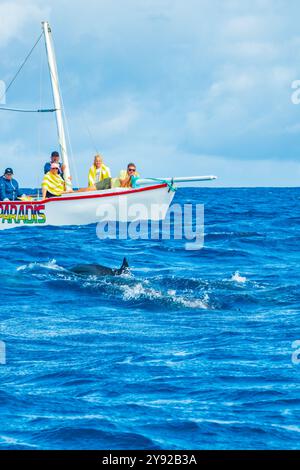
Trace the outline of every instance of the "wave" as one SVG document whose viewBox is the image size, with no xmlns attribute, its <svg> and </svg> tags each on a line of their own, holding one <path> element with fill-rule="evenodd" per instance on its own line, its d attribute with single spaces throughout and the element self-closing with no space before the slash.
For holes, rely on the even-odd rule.
<svg viewBox="0 0 300 470">
<path fill-rule="evenodd" d="M 47 448 L 50 444 L 52 449 L 59 449 L 62 441 L 64 442 L 64 449 L 82 449 L 96 450 L 100 448 L 121 449 L 119 448 L 130 449 L 134 449 L 138 448 L 143 449 L 153 449 L 159 448 L 151 439 L 141 434 L 130 432 L 123 432 L 111 431 L 85 425 L 85 427 L 67 426 L 59 426 L 44 430 L 40 432 L 33 433 L 34 442 L 35 441 L 39 442 L 42 448 Z"/>
<path fill-rule="evenodd" d="M 162 305 L 175 308 L 200 309 L 208 309 L 213 307 L 210 303 L 208 292 L 202 292 L 200 298 L 195 296 L 192 286 L 188 289 L 184 289 L 184 292 L 179 292 L 175 289 L 167 289 L 157 286 L 158 276 L 156 279 L 148 278 L 141 279 L 137 278 L 130 273 L 119 276 L 104 276 L 102 277 L 91 275 L 85 277 L 79 276 L 64 267 L 57 264 L 56 260 L 53 259 L 47 262 L 32 262 L 26 265 L 19 266 L 16 271 L 29 275 L 41 277 L 56 289 L 63 291 L 67 289 L 78 291 L 84 290 L 97 296 L 101 291 L 101 295 L 109 299 L 116 298 L 126 303 L 131 303 L 142 302 L 154 306 Z M 160 282 L 164 284 L 163 277 Z"/>
<path fill-rule="evenodd" d="M 203 299 L 190 299 L 181 295 L 177 295 L 176 290 L 167 290 L 166 292 L 149 287 L 145 287 L 142 282 L 137 282 L 134 287 L 125 285 L 121 288 L 123 291 L 123 298 L 125 301 L 138 300 L 142 299 L 167 303 L 184 307 L 188 308 L 192 308 L 209 309 L 209 298 L 208 294 L 204 294 Z"/>
<path fill-rule="evenodd" d="M 60 271 L 65 271 L 65 268 L 57 264 L 55 259 L 53 259 L 49 261 L 44 263 L 38 262 L 33 262 L 17 267 L 17 271 L 37 271 L 39 272 L 43 270 Z"/>
<path fill-rule="evenodd" d="M 123 306 L 138 306 L 147 309 L 158 309 L 162 307 L 170 309 L 213 310 L 225 310 L 229 308 L 239 311 L 242 306 L 254 305 L 261 301 L 261 290 L 267 291 L 266 286 L 254 281 L 250 281 L 237 270 L 230 277 L 221 279 L 215 278 L 206 279 L 180 276 L 184 269 L 178 270 L 179 276 L 158 274 L 156 269 L 152 277 L 150 269 L 137 269 L 139 276 L 135 276 L 135 270 L 121 276 L 105 276 L 101 277 L 95 275 L 79 276 L 58 263 L 53 259 L 46 262 L 32 262 L 26 265 L 22 265 L 17 268 L 17 272 L 45 281 L 49 287 L 63 293 L 69 290 L 80 296 L 86 291 L 86 303 L 94 302 L 96 297 L 98 302 L 114 301 Z"/>
<path fill-rule="evenodd" d="M 200 448 L 262 448 L 266 449 L 299 448 L 299 367 L 292 362 L 293 342 L 298 339 L 299 311 L 299 190 L 191 189 L 174 195 L 178 202 L 205 203 L 205 244 L 202 250 L 186 251 L 182 240 L 98 240 L 95 227 L 50 227 L 2 232 L 1 275 L 3 298 L 0 306 L 1 338 L 7 344 L 7 364 L 1 367 L 0 409 L 2 418 L 0 449 L 30 449 L 33 444 L 39 449 L 112 448 Z M 132 268 L 132 276 L 116 277 L 78 276 L 68 269 L 78 263 L 98 263 L 119 268 L 125 255 Z"/>
</svg>

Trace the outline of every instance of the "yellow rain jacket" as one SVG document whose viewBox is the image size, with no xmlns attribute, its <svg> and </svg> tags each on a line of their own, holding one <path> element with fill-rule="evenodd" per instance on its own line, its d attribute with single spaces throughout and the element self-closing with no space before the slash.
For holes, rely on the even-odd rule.
<svg viewBox="0 0 300 470">
<path fill-rule="evenodd" d="M 108 167 L 102 163 L 100 171 L 99 179 L 97 180 L 96 181 L 97 174 L 97 170 L 94 164 L 90 168 L 88 176 L 88 186 L 94 186 L 96 182 L 101 181 L 106 178 L 107 178 L 111 177 L 111 173 L 109 167 Z"/>
<path fill-rule="evenodd" d="M 65 190 L 65 182 L 61 177 L 59 174 L 51 174 L 51 172 L 49 172 L 44 175 L 44 178 L 42 184 L 42 188 L 46 188 L 47 191 L 56 196 L 61 196 L 62 194 Z"/>
</svg>

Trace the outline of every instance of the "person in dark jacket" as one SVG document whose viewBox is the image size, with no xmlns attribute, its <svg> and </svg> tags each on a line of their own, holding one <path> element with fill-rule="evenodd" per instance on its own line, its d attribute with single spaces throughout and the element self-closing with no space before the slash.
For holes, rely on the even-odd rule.
<svg viewBox="0 0 300 470">
<path fill-rule="evenodd" d="M 44 166 L 44 174 L 46 174 L 50 171 L 52 162 L 53 163 L 57 163 L 59 166 L 58 174 L 63 178 L 63 172 L 65 168 L 65 165 L 62 165 L 59 161 L 60 157 L 58 152 L 57 151 L 53 151 L 51 154 L 51 161 L 46 163 Z"/>
<path fill-rule="evenodd" d="M 6 201 L 8 200 L 13 201 L 17 199 L 23 195 L 24 194 L 20 191 L 18 182 L 14 179 L 13 178 L 13 172 L 12 168 L 6 168 L 4 175 L 0 177 L 0 200 L 2 201 Z"/>
</svg>

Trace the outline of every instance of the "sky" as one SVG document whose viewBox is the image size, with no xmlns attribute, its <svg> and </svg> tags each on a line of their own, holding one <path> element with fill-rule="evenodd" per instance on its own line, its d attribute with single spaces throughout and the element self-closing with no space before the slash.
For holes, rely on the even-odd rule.
<svg viewBox="0 0 300 470">
<path fill-rule="evenodd" d="M 300 78 L 300 34 L 299 25 L 300 3 L 296 0 L 55 0 L 0 0 L 0 81 L 8 84 L 41 32 L 41 21 L 48 20 L 52 29 L 70 144 L 70 164 L 75 186 L 86 186 L 88 170 L 96 153 L 101 151 L 114 176 L 131 161 L 135 162 L 140 173 L 146 177 L 202 175 L 218 175 L 218 181 L 205 184 L 212 187 L 271 186 L 298 186 L 300 178 L 300 105 L 294 104 L 292 83 Z M 52 151 L 58 149 L 54 114 L 23 114 L 0 111 L 0 167 L 12 166 L 17 180 L 24 187 L 39 186 L 43 175 L 42 167 Z M 44 44 L 41 40 L 6 96 L 6 107 L 33 109 L 53 107 Z"/>
</svg>

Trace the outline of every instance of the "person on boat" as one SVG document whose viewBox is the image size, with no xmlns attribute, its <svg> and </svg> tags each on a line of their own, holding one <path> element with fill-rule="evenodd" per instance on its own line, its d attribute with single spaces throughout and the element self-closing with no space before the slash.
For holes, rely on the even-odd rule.
<svg viewBox="0 0 300 470">
<path fill-rule="evenodd" d="M 69 192 L 71 191 L 66 191 L 66 184 L 62 177 L 59 173 L 59 168 L 60 168 L 58 163 L 51 163 L 50 170 L 44 177 L 42 184 L 42 199 L 54 197 L 58 197 L 65 193 Z"/>
<path fill-rule="evenodd" d="M 57 151 L 53 151 L 51 154 L 51 160 L 44 165 L 44 174 L 46 174 L 50 171 L 52 162 L 53 163 L 57 163 L 59 165 L 58 174 L 63 178 L 64 178 L 63 173 L 65 169 L 65 165 L 64 165 L 59 162 L 60 156 L 58 152 Z"/>
<path fill-rule="evenodd" d="M 134 182 L 136 177 L 137 178 L 140 176 L 136 170 L 136 165 L 133 163 L 129 163 L 127 166 L 127 170 L 121 170 L 117 178 L 107 178 L 96 184 L 91 188 L 94 190 L 101 190 L 120 187 L 131 188 L 135 186 Z"/>
<path fill-rule="evenodd" d="M 4 175 L 0 177 L 0 200 L 3 201 L 13 201 L 18 200 L 16 199 L 26 196 L 20 191 L 18 182 L 14 179 L 13 178 L 14 174 L 12 168 L 6 168 L 4 172 Z"/>
<path fill-rule="evenodd" d="M 121 170 L 119 176 L 118 180 L 119 178 L 120 187 L 133 187 L 134 185 L 134 181 L 135 177 L 139 177 L 139 175 L 136 170 L 136 165 L 133 163 L 129 163 L 127 166 L 127 171 L 125 170 Z"/>
<path fill-rule="evenodd" d="M 134 178 L 140 177 L 136 170 L 136 165 L 132 163 L 128 163 L 127 170 L 121 170 L 119 177 L 115 178 L 108 177 L 101 180 L 92 185 L 87 188 L 82 188 L 77 191 L 82 192 L 100 190 L 104 190 L 114 188 L 122 187 L 126 188 L 130 188 L 134 187 Z"/>
<path fill-rule="evenodd" d="M 88 186 L 95 186 L 95 184 L 104 180 L 108 178 L 111 178 L 111 173 L 109 167 L 105 166 L 103 162 L 103 157 L 99 154 L 97 154 L 94 158 L 94 162 L 92 166 L 90 168 L 88 176 Z"/>
</svg>

